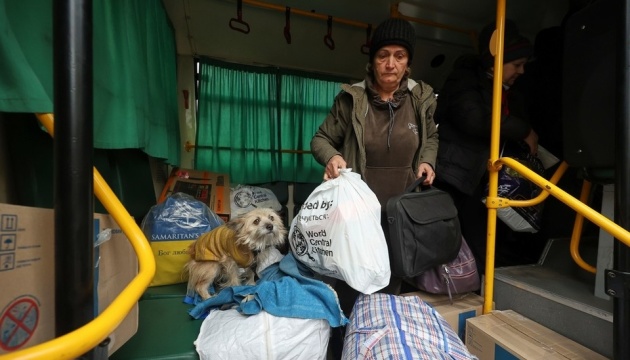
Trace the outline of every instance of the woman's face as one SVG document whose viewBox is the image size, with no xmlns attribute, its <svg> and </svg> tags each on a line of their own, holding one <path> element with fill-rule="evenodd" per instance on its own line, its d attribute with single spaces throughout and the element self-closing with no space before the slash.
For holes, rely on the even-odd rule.
<svg viewBox="0 0 630 360">
<path fill-rule="evenodd" d="M 376 53 L 373 60 L 374 77 L 377 84 L 381 87 L 387 89 L 394 87 L 397 87 L 405 74 L 409 58 L 407 50 L 403 46 L 395 45 L 388 45 L 379 49 Z"/>
<path fill-rule="evenodd" d="M 520 75 L 524 74 L 524 67 L 527 62 L 527 58 L 521 58 L 504 64 L 503 69 L 503 83 L 508 86 L 512 86 L 516 80 Z"/>
</svg>

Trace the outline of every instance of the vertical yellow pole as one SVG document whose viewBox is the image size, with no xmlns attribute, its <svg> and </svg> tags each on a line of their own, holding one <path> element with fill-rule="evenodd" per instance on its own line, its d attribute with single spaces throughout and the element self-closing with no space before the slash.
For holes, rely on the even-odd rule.
<svg viewBox="0 0 630 360">
<path fill-rule="evenodd" d="M 493 100 L 492 107 L 492 119 L 490 153 L 490 158 L 488 163 L 489 173 L 489 197 L 494 198 L 498 197 L 498 169 L 493 166 L 499 156 L 499 145 L 501 114 L 501 105 L 503 66 L 503 50 L 505 26 L 505 16 L 506 0 L 497 0 L 496 27 L 494 40 L 489 43 L 495 47 L 490 49 L 494 56 Z M 488 208 L 487 236 L 486 263 L 484 282 L 484 302 L 483 313 L 485 314 L 492 311 L 493 297 L 496 234 L 497 208 Z M 479 46 L 487 46 L 484 43 Z"/>
</svg>

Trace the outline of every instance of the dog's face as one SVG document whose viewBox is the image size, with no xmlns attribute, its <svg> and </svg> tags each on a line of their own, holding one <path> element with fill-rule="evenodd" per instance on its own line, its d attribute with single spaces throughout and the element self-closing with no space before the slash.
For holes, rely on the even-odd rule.
<svg viewBox="0 0 630 360">
<path fill-rule="evenodd" d="M 229 221 L 226 225 L 236 232 L 236 242 L 247 246 L 253 251 L 260 251 L 272 246 L 278 246 L 284 243 L 287 231 L 280 217 L 274 210 L 266 208 L 257 208 L 233 219 Z"/>
</svg>

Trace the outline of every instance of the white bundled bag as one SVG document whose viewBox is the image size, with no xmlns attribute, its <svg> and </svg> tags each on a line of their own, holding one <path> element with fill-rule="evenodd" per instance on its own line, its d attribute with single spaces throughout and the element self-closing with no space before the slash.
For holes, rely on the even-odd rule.
<svg viewBox="0 0 630 360">
<path fill-rule="evenodd" d="M 263 311 L 257 314 L 249 316 L 241 314 L 235 308 L 226 310 L 214 310 L 203 320 L 198 337 L 194 342 L 200 360 L 229 360 L 236 359 L 259 360 L 282 360 L 286 359 L 303 360 L 325 360 L 330 334 L 330 326 L 326 320 L 277 317 Z"/>
<path fill-rule="evenodd" d="M 380 204 L 376 196 L 358 174 L 342 168 L 340 177 L 322 183 L 310 195 L 293 220 L 289 232 L 290 246 L 294 257 L 317 273 L 343 280 L 356 290 L 366 294 L 370 294 L 383 288 L 389 284 L 391 274 L 387 244 L 380 222 L 381 214 Z"/>
</svg>

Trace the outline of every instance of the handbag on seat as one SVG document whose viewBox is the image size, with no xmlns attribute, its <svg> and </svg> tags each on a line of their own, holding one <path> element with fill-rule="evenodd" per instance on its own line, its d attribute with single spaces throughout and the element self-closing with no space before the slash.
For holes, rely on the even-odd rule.
<svg viewBox="0 0 630 360">
<path fill-rule="evenodd" d="M 448 263 L 438 265 L 411 279 L 406 279 L 407 282 L 421 290 L 429 293 L 449 295 L 452 300 L 453 294 L 460 294 L 479 290 L 481 285 L 480 277 L 477 268 L 476 260 L 464 238 L 462 238 L 461 248 L 456 258 Z"/>
<path fill-rule="evenodd" d="M 461 246 L 462 236 L 456 208 L 452 199 L 448 193 L 431 186 L 420 186 L 426 177 L 421 177 L 408 187 L 403 194 L 390 198 L 386 206 L 386 211 L 389 236 L 388 244 L 392 274 L 399 277 L 414 277 L 429 269 L 441 264 L 445 264 L 456 258 Z M 415 191 L 418 187 L 421 191 Z"/>
</svg>

